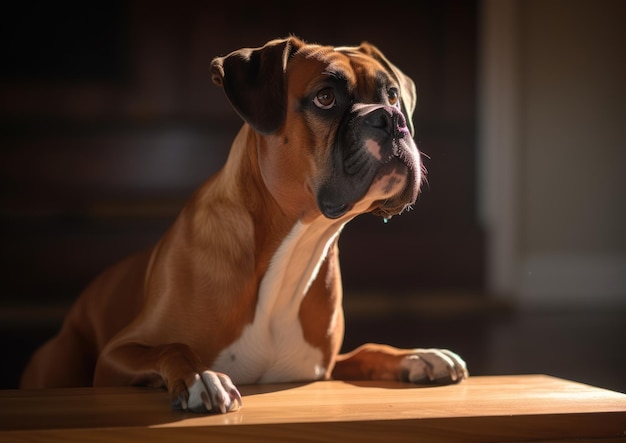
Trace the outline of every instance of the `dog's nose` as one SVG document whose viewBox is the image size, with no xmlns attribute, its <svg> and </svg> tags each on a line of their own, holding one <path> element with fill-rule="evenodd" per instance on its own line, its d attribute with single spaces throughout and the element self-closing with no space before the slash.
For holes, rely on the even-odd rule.
<svg viewBox="0 0 626 443">
<path fill-rule="evenodd" d="M 394 138 L 402 138 L 408 131 L 405 119 L 401 112 L 392 107 L 382 107 L 371 112 L 365 117 L 364 122 L 367 125 L 373 128 L 381 129 Z"/>
</svg>

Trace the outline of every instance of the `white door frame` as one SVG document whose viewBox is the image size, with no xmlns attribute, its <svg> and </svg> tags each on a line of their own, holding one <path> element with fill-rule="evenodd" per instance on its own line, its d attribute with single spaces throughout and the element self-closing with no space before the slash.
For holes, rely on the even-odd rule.
<svg viewBox="0 0 626 443">
<path fill-rule="evenodd" d="M 520 257 L 519 250 L 520 184 L 520 108 L 521 102 L 520 85 L 520 53 L 519 0 L 483 0 L 480 6 L 479 80 L 478 175 L 478 200 L 480 220 L 487 234 L 487 274 L 486 278 L 487 288 L 491 295 L 514 300 L 519 292 L 519 271 Z"/>
</svg>

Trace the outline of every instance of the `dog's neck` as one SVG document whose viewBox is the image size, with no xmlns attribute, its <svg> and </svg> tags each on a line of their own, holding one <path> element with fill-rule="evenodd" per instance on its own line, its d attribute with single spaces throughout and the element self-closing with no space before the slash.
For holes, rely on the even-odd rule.
<svg viewBox="0 0 626 443">
<path fill-rule="evenodd" d="M 245 123 L 234 140 L 227 162 L 220 173 L 224 179 L 222 187 L 220 182 L 214 184 L 214 189 L 220 188 L 224 196 L 234 192 L 239 193 L 238 199 L 246 202 L 246 210 L 250 215 L 254 223 L 256 249 L 257 253 L 257 273 L 264 276 L 259 289 L 259 294 L 280 294 L 283 302 L 289 299 L 291 303 L 302 299 L 317 274 L 321 263 L 326 256 L 330 246 L 340 233 L 342 228 L 355 215 L 347 215 L 340 219 L 333 220 L 325 218 L 318 210 L 311 216 L 311 211 L 286 211 L 273 197 L 265 185 L 259 166 L 258 151 L 259 135 Z M 260 304 L 271 306 L 274 302 L 269 299 Z M 233 177 L 237 186 L 233 187 Z M 261 310 L 272 308 L 260 307 Z"/>
<path fill-rule="evenodd" d="M 307 225 L 297 222 L 289 233 L 283 240 L 273 256 L 268 269 L 261 283 L 259 291 L 259 304 L 256 311 L 270 311 L 276 303 L 297 307 L 308 291 L 312 282 L 317 276 L 321 264 L 326 257 L 330 248 L 340 233 L 344 224 L 340 222 L 330 223 L 323 223 L 315 222 Z"/>
</svg>

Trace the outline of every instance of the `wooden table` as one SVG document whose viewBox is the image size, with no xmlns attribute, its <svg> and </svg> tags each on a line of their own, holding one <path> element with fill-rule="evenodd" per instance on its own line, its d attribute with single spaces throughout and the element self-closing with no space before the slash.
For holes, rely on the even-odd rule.
<svg viewBox="0 0 626 443">
<path fill-rule="evenodd" d="M 24 391 L 14 390 L 0 391 L 0 442 L 25 441 L 78 441 L 207 442 L 225 441 L 318 442 L 336 441 L 353 442 L 393 442 L 397 441 L 426 442 L 506 442 L 539 441 L 626 442 L 626 395 L 543 375 L 472 377 L 458 385 L 434 387 L 418 387 L 406 384 L 385 382 L 320 382 L 305 384 L 242 386 L 244 406 L 240 411 L 222 415 L 200 415 L 170 410 L 165 391 L 142 388 L 106 388 L 60 389 Z"/>
</svg>

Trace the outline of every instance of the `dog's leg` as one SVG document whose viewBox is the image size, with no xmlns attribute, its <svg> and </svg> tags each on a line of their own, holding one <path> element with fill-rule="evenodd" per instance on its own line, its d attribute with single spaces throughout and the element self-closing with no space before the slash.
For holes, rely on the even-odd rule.
<svg viewBox="0 0 626 443">
<path fill-rule="evenodd" d="M 224 413 L 236 410 L 242 405 L 241 395 L 227 375 L 209 370 L 187 345 L 177 343 L 150 347 L 138 344 L 128 343 L 106 350 L 99 359 L 94 376 L 94 386 L 121 385 L 144 385 L 168 388 L 173 408 L 187 410 L 194 412 L 219 412 Z"/>
<path fill-rule="evenodd" d="M 449 350 L 441 349 L 400 349 L 385 345 L 373 344 L 366 344 L 347 354 L 341 354 L 337 358 L 332 377 L 339 380 L 391 380 L 406 381 L 414 383 L 427 383 L 446 384 L 458 382 L 468 377 L 468 373 L 465 362 L 457 355 Z"/>
<path fill-rule="evenodd" d="M 74 326 L 71 322 L 66 322 L 59 334 L 39 348 L 32 356 L 21 377 L 20 388 L 74 387 L 91 386 L 92 376 L 97 357 L 94 352 L 94 346 L 82 335 L 76 332 Z"/>
</svg>

